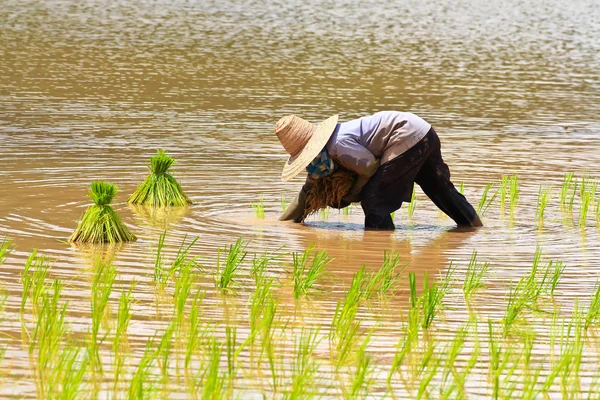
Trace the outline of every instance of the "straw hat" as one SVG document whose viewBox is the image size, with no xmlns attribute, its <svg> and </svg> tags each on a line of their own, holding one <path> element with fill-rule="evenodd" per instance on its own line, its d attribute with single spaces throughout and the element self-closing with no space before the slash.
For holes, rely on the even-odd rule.
<svg viewBox="0 0 600 400">
<path fill-rule="evenodd" d="M 276 135 L 286 151 L 290 155 L 283 169 L 281 177 L 283 181 L 289 181 L 302 172 L 323 149 L 336 128 L 339 115 L 335 115 L 318 124 L 313 124 L 301 118 L 294 115 L 289 115 L 282 118 L 276 123 L 275 130 Z"/>
</svg>

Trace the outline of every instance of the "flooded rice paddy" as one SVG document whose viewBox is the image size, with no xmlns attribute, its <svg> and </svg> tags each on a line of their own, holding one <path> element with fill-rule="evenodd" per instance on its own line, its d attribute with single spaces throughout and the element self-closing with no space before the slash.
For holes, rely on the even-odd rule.
<svg viewBox="0 0 600 400">
<path fill-rule="evenodd" d="M 6 257 L 0 268 L 0 291 L 6 296 L 0 316 L 0 397 L 7 398 L 304 398 L 318 395 L 327 398 L 598 398 L 600 347 L 598 342 L 600 253 L 596 178 L 600 178 L 600 77 L 600 10 L 596 2 L 518 1 L 417 2 L 217 1 L 3 1 L 0 8 L 0 157 L 3 169 L 0 193 L 0 241 L 5 240 Z M 490 183 L 481 230 L 459 230 L 418 191 L 412 218 L 405 206 L 395 214 L 396 232 L 364 232 L 361 207 L 314 216 L 304 225 L 277 222 L 283 196 L 291 202 L 303 180 L 282 184 L 278 178 L 286 156 L 272 131 L 275 120 L 291 112 L 316 122 L 338 112 L 342 121 L 385 109 L 412 111 L 432 123 L 442 139 L 443 153 L 457 185 L 462 182 L 467 198 L 476 206 Z M 107 180 L 121 189 L 112 205 L 139 240 L 131 244 L 77 247 L 66 242 L 90 201 L 86 188 L 94 180 Z M 148 173 L 146 163 L 160 147 L 179 160 L 174 174 L 194 204 L 188 207 L 160 209 L 126 205 L 126 200 Z M 501 207 L 501 178 L 518 175 L 518 196 Z M 257 218 L 251 205 L 264 198 L 264 218 Z M 561 199 L 564 174 L 576 173 Z M 309 248 L 306 271 L 293 273 L 302 270 L 302 256 Z M 327 257 L 312 264 L 313 258 L 324 251 Z M 539 212 L 549 188 L 542 220 Z M 425 272 L 430 284 L 423 290 Z"/>
</svg>

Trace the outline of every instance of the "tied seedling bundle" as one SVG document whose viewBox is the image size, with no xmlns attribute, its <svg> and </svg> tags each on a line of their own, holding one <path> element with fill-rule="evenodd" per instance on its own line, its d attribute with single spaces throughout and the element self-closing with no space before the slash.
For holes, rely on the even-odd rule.
<svg viewBox="0 0 600 400">
<path fill-rule="evenodd" d="M 184 194 L 180 185 L 171 174 L 166 171 L 177 161 L 174 158 L 167 156 L 163 150 L 158 150 L 157 154 L 151 158 L 149 167 L 151 173 L 129 198 L 127 203 L 139 205 L 146 205 L 163 207 L 166 206 L 184 206 L 188 204 L 192 204 L 192 201 Z"/>
<path fill-rule="evenodd" d="M 110 207 L 110 203 L 115 196 L 118 190 L 115 185 L 104 182 L 92 182 L 88 194 L 95 204 L 89 207 L 84 214 L 75 231 L 69 238 L 69 242 L 90 243 L 109 243 L 133 241 L 137 239 L 122 222 L 114 210 Z"/>
<path fill-rule="evenodd" d="M 340 208 L 344 196 L 349 193 L 356 179 L 356 174 L 343 168 L 340 168 L 332 174 L 319 178 L 308 191 L 306 197 L 305 209 L 302 221 L 310 215 L 328 207 Z"/>
</svg>

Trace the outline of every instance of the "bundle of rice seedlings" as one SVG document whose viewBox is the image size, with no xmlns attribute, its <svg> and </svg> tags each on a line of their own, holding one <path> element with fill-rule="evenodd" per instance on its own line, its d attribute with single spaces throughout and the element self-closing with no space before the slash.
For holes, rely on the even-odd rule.
<svg viewBox="0 0 600 400">
<path fill-rule="evenodd" d="M 175 179 L 167 170 L 175 163 L 175 159 L 166 155 L 164 151 L 159 149 L 156 155 L 152 157 L 149 167 L 151 173 L 129 198 L 128 203 L 163 207 L 164 206 L 183 206 L 189 204 L 193 202 L 184 194 L 180 185 Z"/>
<path fill-rule="evenodd" d="M 137 239 L 121 221 L 117 214 L 109 205 L 116 194 L 118 189 L 115 185 L 104 182 L 92 182 L 88 195 L 94 201 L 95 205 L 90 206 L 83 215 L 75 231 L 69 238 L 69 242 L 96 243 L 109 243 L 133 241 Z"/>
<path fill-rule="evenodd" d="M 307 193 L 304 213 L 302 220 L 306 219 L 310 215 L 328 207 L 340 208 L 342 202 L 342 198 L 348 193 L 354 184 L 356 178 L 356 174 L 345 169 L 340 168 L 333 173 L 318 179 L 312 187 Z"/>
</svg>

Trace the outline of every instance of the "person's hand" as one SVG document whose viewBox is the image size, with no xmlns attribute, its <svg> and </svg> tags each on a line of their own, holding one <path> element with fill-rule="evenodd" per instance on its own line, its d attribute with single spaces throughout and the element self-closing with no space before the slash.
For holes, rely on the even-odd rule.
<svg viewBox="0 0 600 400">
<path fill-rule="evenodd" d="M 300 191 L 296 197 L 287 207 L 279 219 L 281 221 L 287 221 L 292 220 L 297 223 L 301 222 L 303 216 L 304 216 L 306 197 L 306 192 L 303 187 Z"/>
</svg>

